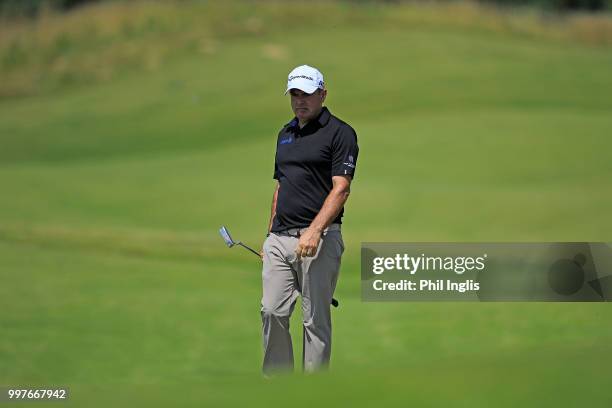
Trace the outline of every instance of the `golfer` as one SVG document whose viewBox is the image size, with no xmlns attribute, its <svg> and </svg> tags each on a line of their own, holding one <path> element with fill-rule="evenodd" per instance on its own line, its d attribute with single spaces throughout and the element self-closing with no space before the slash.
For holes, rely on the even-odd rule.
<svg viewBox="0 0 612 408">
<path fill-rule="evenodd" d="M 290 93 L 291 106 L 295 117 L 281 129 L 277 141 L 274 174 L 277 183 L 273 196 L 268 234 L 262 249 L 263 271 L 263 295 L 261 305 L 264 350 L 263 369 L 264 374 L 293 369 L 294 360 L 289 323 L 298 295 L 302 295 L 303 331 L 303 371 L 310 372 L 326 368 L 330 360 L 332 336 L 330 305 L 336 285 L 344 246 L 341 231 L 343 208 L 349 195 L 351 182 L 354 176 L 358 154 L 357 136 L 352 127 L 335 116 L 323 105 L 327 95 L 322 73 L 312 67 L 303 64 L 289 73 L 286 93 Z"/>
</svg>

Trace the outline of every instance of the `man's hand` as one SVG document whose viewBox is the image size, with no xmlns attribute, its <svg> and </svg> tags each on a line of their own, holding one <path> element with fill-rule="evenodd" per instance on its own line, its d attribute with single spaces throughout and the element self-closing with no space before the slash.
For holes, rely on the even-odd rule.
<svg viewBox="0 0 612 408">
<path fill-rule="evenodd" d="M 352 176 L 332 176 L 333 187 L 326 199 L 321 209 L 309 227 L 301 236 L 295 251 L 298 257 L 314 256 L 316 254 L 322 233 L 327 226 L 330 225 L 340 212 L 350 193 L 350 184 L 352 180 Z"/>
<path fill-rule="evenodd" d="M 262 242 L 262 246 L 259 252 L 260 258 L 263 263 L 264 254 L 264 250 L 263 247 L 265 243 L 265 239 L 263 244 Z"/>
<path fill-rule="evenodd" d="M 316 254 L 319 244 L 321 237 L 321 232 L 309 226 L 301 235 L 297 246 L 295 251 L 298 257 L 298 258 L 312 256 Z"/>
</svg>

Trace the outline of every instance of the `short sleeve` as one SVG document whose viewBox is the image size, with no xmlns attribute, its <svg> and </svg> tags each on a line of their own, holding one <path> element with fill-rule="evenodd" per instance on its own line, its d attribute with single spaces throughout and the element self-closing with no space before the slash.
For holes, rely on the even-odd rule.
<svg viewBox="0 0 612 408">
<path fill-rule="evenodd" d="M 357 142 L 357 136 L 354 130 L 350 126 L 346 125 L 340 128 L 338 132 L 334 136 L 332 142 L 332 176 L 348 175 L 354 178 L 359 150 Z"/>
<path fill-rule="evenodd" d="M 280 175 L 277 163 L 275 158 L 275 160 L 274 169 L 273 178 L 277 180 L 280 180 Z"/>
</svg>

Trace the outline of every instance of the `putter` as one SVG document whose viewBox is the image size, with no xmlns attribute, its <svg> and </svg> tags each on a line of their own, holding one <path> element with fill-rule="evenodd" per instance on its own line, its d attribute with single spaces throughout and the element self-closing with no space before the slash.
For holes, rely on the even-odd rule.
<svg viewBox="0 0 612 408">
<path fill-rule="evenodd" d="M 231 236 L 229 232 L 225 226 L 223 226 L 218 230 L 221 236 L 228 247 L 231 248 L 236 245 L 242 246 L 244 248 L 248 250 L 254 254 L 261 260 L 260 254 L 248 246 L 239 241 L 234 241 Z M 331 304 L 335 307 L 339 307 L 339 303 L 336 299 L 332 298 Z M 299 281 L 298 284 L 298 290 L 301 294 L 301 290 L 299 287 Z"/>
<path fill-rule="evenodd" d="M 219 231 L 220 234 L 229 248 L 231 248 L 235 245 L 239 245 L 253 253 L 259 258 L 260 258 L 260 254 L 251 248 L 244 244 L 239 241 L 238 242 L 234 241 L 229 233 L 229 232 L 225 226 L 222 226 Z"/>
</svg>

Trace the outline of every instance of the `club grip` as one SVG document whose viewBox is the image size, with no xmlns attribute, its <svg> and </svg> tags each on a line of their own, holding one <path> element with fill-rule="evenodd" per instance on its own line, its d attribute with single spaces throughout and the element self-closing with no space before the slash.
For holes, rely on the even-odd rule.
<svg viewBox="0 0 612 408">
<path fill-rule="evenodd" d="M 331 302 L 332 306 L 337 307 L 335 308 L 339 307 L 339 303 L 338 300 L 337 300 L 334 298 L 333 297 Z"/>
</svg>

